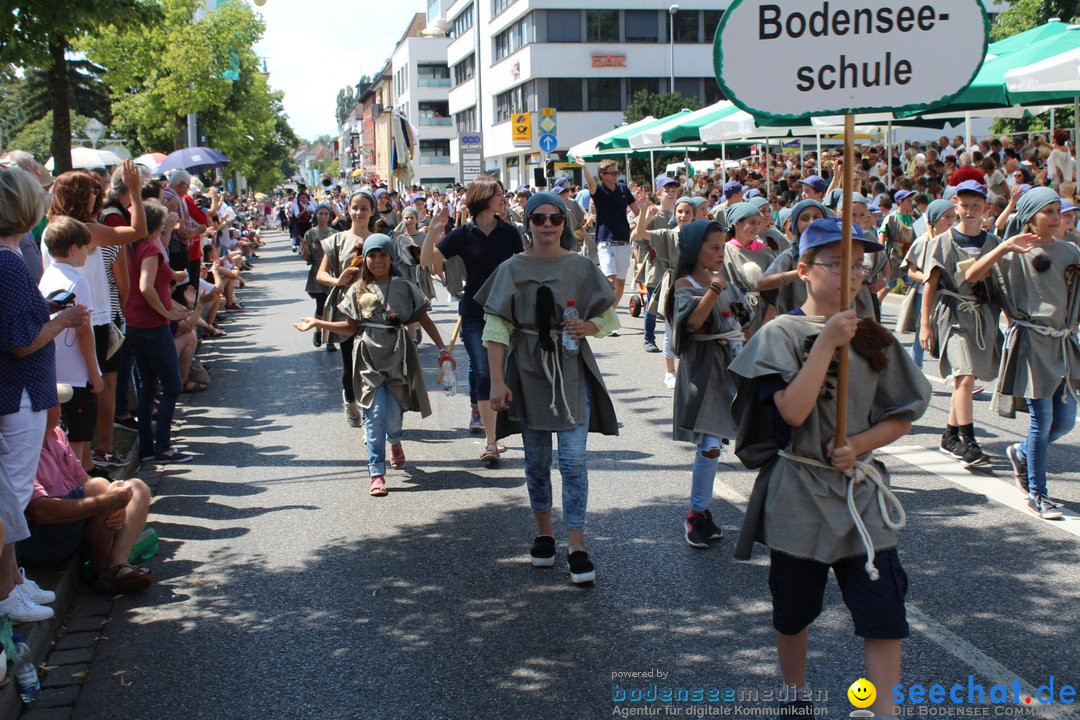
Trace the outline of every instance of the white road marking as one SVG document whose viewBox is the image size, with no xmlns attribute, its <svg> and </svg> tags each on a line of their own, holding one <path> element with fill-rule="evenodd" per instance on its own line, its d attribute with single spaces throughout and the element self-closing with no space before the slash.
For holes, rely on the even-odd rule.
<svg viewBox="0 0 1080 720">
<path fill-rule="evenodd" d="M 965 469 L 954 459 L 944 455 L 939 452 L 914 445 L 894 446 L 883 447 L 878 451 L 888 454 L 947 480 L 968 490 L 1019 511 L 1034 519 L 1038 519 L 1027 507 L 1026 500 L 1012 481 L 1002 482 L 996 478 L 975 474 Z M 1080 538 L 1080 515 L 1062 506 L 1063 519 L 1054 521 L 1041 521 L 1050 526 L 1071 534 Z"/>
</svg>

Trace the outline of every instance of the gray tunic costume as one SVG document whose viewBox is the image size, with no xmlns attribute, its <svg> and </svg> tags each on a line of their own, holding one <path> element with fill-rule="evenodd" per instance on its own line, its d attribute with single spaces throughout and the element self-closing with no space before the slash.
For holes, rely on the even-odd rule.
<svg viewBox="0 0 1080 720">
<path fill-rule="evenodd" d="M 466 276 L 466 272 L 464 262 L 461 257 L 456 256 L 446 260 L 444 264 L 444 272 L 445 288 L 451 296 L 459 297 L 463 294 Z"/>
<path fill-rule="evenodd" d="M 668 305 L 668 299 L 672 292 L 675 279 L 675 271 L 679 261 L 679 246 L 678 241 L 679 227 L 648 230 L 648 239 L 643 242 L 639 242 L 639 252 L 650 256 L 659 274 L 658 279 L 657 290 L 653 293 L 651 302 L 648 308 L 649 312 L 663 314 Z"/>
<path fill-rule="evenodd" d="M 732 439 L 737 431 L 731 412 L 731 406 L 735 396 L 735 388 L 726 371 L 734 356 L 726 339 L 720 337 L 723 311 L 732 311 L 731 305 L 742 302 L 741 293 L 730 284 L 715 302 L 710 315 L 699 329 L 692 333 L 686 324 L 705 292 L 704 288 L 679 288 L 675 290 L 674 330 L 673 347 L 679 359 L 674 397 L 674 439 L 699 444 L 704 435 Z"/>
<path fill-rule="evenodd" d="M 589 431 L 610 435 L 619 433 L 615 412 L 587 339 L 581 339 L 577 358 L 567 360 L 561 349 L 561 322 L 566 300 L 573 299 L 582 319 L 599 317 L 614 303 L 614 294 L 610 284 L 595 265 L 583 256 L 571 253 L 552 258 L 542 258 L 519 253 L 502 263 L 477 293 L 475 298 L 488 314 L 498 316 L 513 325 L 505 362 L 505 381 L 512 393 L 510 411 L 499 413 L 496 433 L 499 438 L 520 432 L 519 421 L 524 421 L 530 429 L 556 432 L 572 429 L 578 424 L 575 419 L 584 417 L 585 382 L 590 390 L 591 399 Z M 554 298 L 553 317 L 547 318 L 555 348 L 554 358 L 558 363 L 558 369 L 552 367 L 552 353 L 542 352 L 538 331 L 544 319 L 536 317 L 537 291 L 542 287 L 549 288 Z"/>
<path fill-rule="evenodd" d="M 774 252 L 778 254 L 792 247 L 791 241 L 781 232 L 774 227 L 770 227 L 758 236 L 759 240 L 767 244 L 772 249 L 775 244 Z"/>
<path fill-rule="evenodd" d="M 806 285 L 801 279 L 775 289 L 761 294 L 771 302 L 774 298 L 778 316 L 802 306 L 807 298 Z M 763 276 L 778 274 L 798 269 L 798 246 L 791 246 L 790 248 L 778 254 L 763 274 Z M 855 300 L 855 307 L 858 317 L 875 317 L 874 305 L 870 297 L 870 291 L 865 281 L 860 287 Z M 866 254 L 866 260 L 876 264 L 885 262 L 883 251 Z"/>
<path fill-rule="evenodd" d="M 748 262 L 759 266 L 764 276 L 766 269 L 770 267 L 775 257 L 775 253 L 767 247 L 755 250 L 741 246 L 732 240 L 724 245 L 723 275 L 726 279 L 744 292 L 748 297 L 751 309 L 750 323 L 745 327 L 750 333 L 756 332 L 763 324 L 768 304 L 758 291 L 756 281 L 751 283 L 745 272 L 744 267 Z"/>
<path fill-rule="evenodd" d="M 1080 387 L 1080 345 L 1077 338 L 1077 328 L 1080 321 L 1080 248 L 1066 241 L 1055 240 L 1044 249 L 1051 262 L 1050 269 L 1040 274 L 1033 266 L 1034 251 L 1024 255 L 1006 254 L 996 265 L 991 276 L 1005 311 L 1013 321 L 1006 333 L 994 406 L 1003 416 L 1012 417 L 1016 410 L 1026 411 L 1025 398 L 1049 398 L 1066 377 L 1074 387 Z M 985 251 L 992 249 L 988 240 Z"/>
<path fill-rule="evenodd" d="M 828 464 L 825 448 L 836 432 L 836 361 L 830 367 L 814 410 L 800 427 L 787 427 L 772 402 L 773 393 L 789 384 L 797 375 L 824 326 L 825 319 L 790 315 L 779 316 L 754 335 L 728 368 L 738 389 L 732 411 L 739 428 L 735 452 L 747 468 L 761 468 L 754 486 L 736 549 L 736 558 L 748 559 L 754 540 L 791 556 L 828 563 L 866 553 L 846 504 L 847 479 L 838 471 L 817 468 L 776 455 L 779 450 Z M 930 384 L 897 341 L 883 349 L 889 366 L 879 374 L 849 346 L 848 435 L 855 435 L 887 419 L 914 421 L 925 411 L 931 396 Z M 875 551 L 896 546 L 896 532 L 887 527 L 869 482 L 856 483 L 853 499 L 870 535 Z M 888 484 L 888 469 L 868 453 L 858 459 L 872 462 Z"/>
<path fill-rule="evenodd" d="M 991 301 L 984 283 L 973 285 L 963 279 L 963 271 L 958 269 L 958 263 L 978 258 L 978 254 L 961 248 L 954 240 L 951 228 L 928 242 L 918 265 L 928 277 L 932 270 L 938 270 L 938 286 L 930 319 L 934 334 L 933 356 L 940 358 L 939 369 L 942 377 L 964 375 L 973 375 L 981 380 L 988 381 L 996 377 L 1001 354 L 1002 335 L 998 327 L 999 308 Z M 988 233 L 984 247 L 990 249 L 1001 241 Z"/>
<path fill-rule="evenodd" d="M 330 272 L 335 278 L 340 276 L 342 272 L 349 264 L 357 254 L 362 252 L 363 239 L 349 231 L 342 231 L 334 234 L 322 241 L 323 252 L 328 261 Z M 338 306 L 347 291 L 346 287 L 335 286 L 327 288 L 327 297 L 324 313 L 324 319 L 328 321 L 341 321 L 344 317 Z M 347 334 L 333 333 L 338 341 L 347 339 Z"/>
<path fill-rule="evenodd" d="M 363 408 L 370 409 L 377 387 L 384 384 L 405 411 L 419 411 L 424 418 L 432 413 L 416 346 L 407 338 L 407 325 L 420 319 L 430 308 L 430 303 L 414 284 L 398 276 L 391 276 L 387 284 L 374 284 L 362 291 L 360 281 L 351 286 L 338 306 L 340 312 L 358 323 L 353 355 L 353 382 L 356 399 Z"/>
<path fill-rule="evenodd" d="M 304 249 L 309 267 L 305 288 L 305 292 L 312 296 L 319 294 L 326 294 L 329 288 L 317 282 L 316 277 L 324 254 L 322 243 L 333 231 L 328 228 L 324 233 L 316 226 L 308 230 L 303 239 Z"/>
<path fill-rule="evenodd" d="M 397 255 L 394 264 L 401 276 L 414 283 L 428 299 L 434 299 L 436 296 L 431 274 L 426 267 L 420 265 L 418 260 L 419 250 L 426 238 L 426 232 L 420 232 L 412 236 L 402 232 L 394 237 L 397 251 Z"/>
<path fill-rule="evenodd" d="M 639 253 L 644 257 L 641 270 L 636 278 L 637 282 L 642 283 L 648 288 L 658 288 L 665 272 L 669 268 L 657 261 L 656 254 L 651 248 L 642 247 L 639 243 Z M 661 210 L 649 225 L 649 230 L 674 229 L 675 225 L 673 213 Z"/>
<path fill-rule="evenodd" d="M 908 287 L 898 315 L 895 328 L 895 332 L 913 332 L 920 316 L 921 310 L 915 303 L 915 296 L 923 283 L 912 283 Z M 931 239 L 929 231 L 921 235 L 913 242 L 899 267 L 899 273 L 906 273 L 912 267 L 922 272 L 924 262 L 923 255 Z M 868 277 L 868 282 L 874 282 Z M 920 342 L 917 337 L 914 342 Z"/>
</svg>

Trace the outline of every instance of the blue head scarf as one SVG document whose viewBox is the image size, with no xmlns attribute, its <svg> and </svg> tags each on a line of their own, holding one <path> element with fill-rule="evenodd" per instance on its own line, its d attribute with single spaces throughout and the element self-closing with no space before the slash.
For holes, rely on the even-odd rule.
<svg viewBox="0 0 1080 720">
<path fill-rule="evenodd" d="M 569 228 L 567 207 L 561 197 L 557 194 L 545 191 L 536 193 L 531 195 L 525 205 L 525 213 L 526 231 L 529 222 L 528 217 L 538 207 L 545 204 L 549 204 L 556 207 L 564 217 L 563 229 L 560 241 L 561 246 L 566 249 L 571 249 L 573 246 L 573 236 Z"/>
<path fill-rule="evenodd" d="M 385 234 L 375 233 L 367 237 L 364 241 L 362 255 L 365 260 L 371 251 L 379 249 L 384 251 L 390 256 L 392 263 L 397 261 L 396 247 L 394 241 Z"/>
<path fill-rule="evenodd" d="M 793 233 L 798 234 L 798 220 L 802 212 L 812 207 L 817 208 L 821 213 L 823 218 L 828 215 L 823 204 L 816 200 L 808 199 L 796 204 L 792 209 L 789 218 L 790 229 Z"/>
<path fill-rule="evenodd" d="M 932 235 L 934 226 L 948 210 L 954 207 L 951 201 L 943 199 L 938 199 L 930 203 L 927 208 L 926 214 L 928 225 L 928 232 Z"/>
<path fill-rule="evenodd" d="M 741 221 L 760 215 L 759 209 L 750 202 L 741 202 L 729 207 L 726 212 L 726 218 L 729 229 L 734 228 L 735 224 Z"/>
<path fill-rule="evenodd" d="M 1003 237 L 1007 239 L 1023 232 L 1023 228 L 1031 221 L 1038 212 L 1051 203 L 1061 203 L 1061 198 L 1051 188 L 1043 187 L 1034 187 L 1023 194 L 1017 203 L 1014 217 L 1008 223 Z"/>
<path fill-rule="evenodd" d="M 679 268 L 683 273 L 692 271 L 696 264 L 701 248 L 707 235 L 711 232 L 723 233 L 724 229 L 722 224 L 713 220 L 697 220 L 682 226 L 679 232 Z"/>
</svg>

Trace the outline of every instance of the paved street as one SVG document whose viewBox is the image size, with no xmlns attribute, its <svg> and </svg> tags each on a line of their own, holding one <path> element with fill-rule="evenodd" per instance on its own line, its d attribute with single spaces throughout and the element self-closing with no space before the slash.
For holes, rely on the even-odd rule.
<svg viewBox="0 0 1080 720">
<path fill-rule="evenodd" d="M 181 448 L 196 455 L 194 464 L 169 470 L 158 487 L 150 521 L 162 536 L 153 589 L 143 596 L 118 599 L 73 714 L 79 718 L 604 718 L 621 708 L 661 707 L 659 703 L 614 703 L 612 694 L 632 687 L 779 689 L 764 552 L 747 564 L 732 560 L 732 543 L 753 478 L 725 448 L 712 512 L 729 536 L 705 552 L 685 546 L 681 529 L 689 488 L 691 447 L 670 442 L 671 392 L 662 386 L 663 358 L 641 350 L 641 321 L 623 313 L 623 336 L 593 342 L 623 427 L 618 437 L 591 436 L 588 542 L 599 576 L 594 588 L 572 587 L 565 564 L 565 534 L 557 524 L 561 554 L 554 570 L 533 570 L 526 553 L 535 532 L 524 486 L 520 438 L 515 438 L 497 471 L 479 467 L 482 443 L 467 433 L 468 398 L 432 391 L 433 416 L 406 415 L 407 469 L 388 473 L 389 496 L 368 498 L 361 435 L 346 425 L 340 406 L 339 359 L 289 326 L 314 306 L 303 292 L 305 266 L 274 233 L 242 297 L 250 311 L 233 319 L 207 355 L 214 384 L 185 410 Z M 936 452 L 949 398 L 937 382 L 933 406 L 886 459 L 909 520 L 899 548 L 910 578 L 909 610 L 914 632 L 904 649 L 905 683 L 1009 683 L 1018 677 L 1025 689 L 1080 681 L 1080 653 L 1072 635 L 1080 623 L 1077 516 L 1052 524 L 1025 513 L 1002 452 L 1026 430 L 1026 416 L 1009 421 L 988 412 L 989 393 L 978 402 L 976 425 L 994 461 L 993 473 L 973 474 Z M 810 682 L 831 717 L 852 711 L 844 693 L 863 672 L 861 645 L 834 584 L 811 637 Z M 1050 453 L 1050 493 L 1080 510 L 1080 456 L 1076 430 Z M 433 315 L 448 338 L 457 313 L 440 288 Z M 722 710 L 724 703 L 676 702 L 667 714 L 687 717 Z M 434 347 L 425 339 L 420 351 L 434 388 Z M 465 354 L 457 349 L 459 386 L 465 385 Z M 655 676 L 635 679 L 615 674 L 652 671 Z"/>
</svg>

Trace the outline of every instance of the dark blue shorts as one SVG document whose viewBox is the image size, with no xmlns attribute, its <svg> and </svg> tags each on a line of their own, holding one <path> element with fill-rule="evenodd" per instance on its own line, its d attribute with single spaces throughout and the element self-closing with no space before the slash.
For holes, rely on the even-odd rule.
<svg viewBox="0 0 1080 720">
<path fill-rule="evenodd" d="M 87 519 L 61 524 L 39 524 L 28 521 L 30 537 L 16 543 L 16 556 L 20 564 L 30 566 L 56 565 L 68 559 L 79 549 L 83 542 L 84 531 Z M 76 500 L 84 498 L 84 487 L 80 485 L 62 497 Z"/>
<path fill-rule="evenodd" d="M 768 584 L 772 595 L 774 628 L 782 634 L 795 635 L 811 624 L 820 615 L 829 568 L 833 569 L 845 603 L 853 619 L 856 636 L 875 639 L 901 639 L 909 636 L 904 600 L 908 587 L 907 576 L 900 563 L 896 548 L 875 552 L 875 564 L 880 574 L 878 581 L 871 581 L 865 570 L 866 555 L 841 560 L 831 565 L 811 560 L 801 559 L 772 550 Z"/>
</svg>

